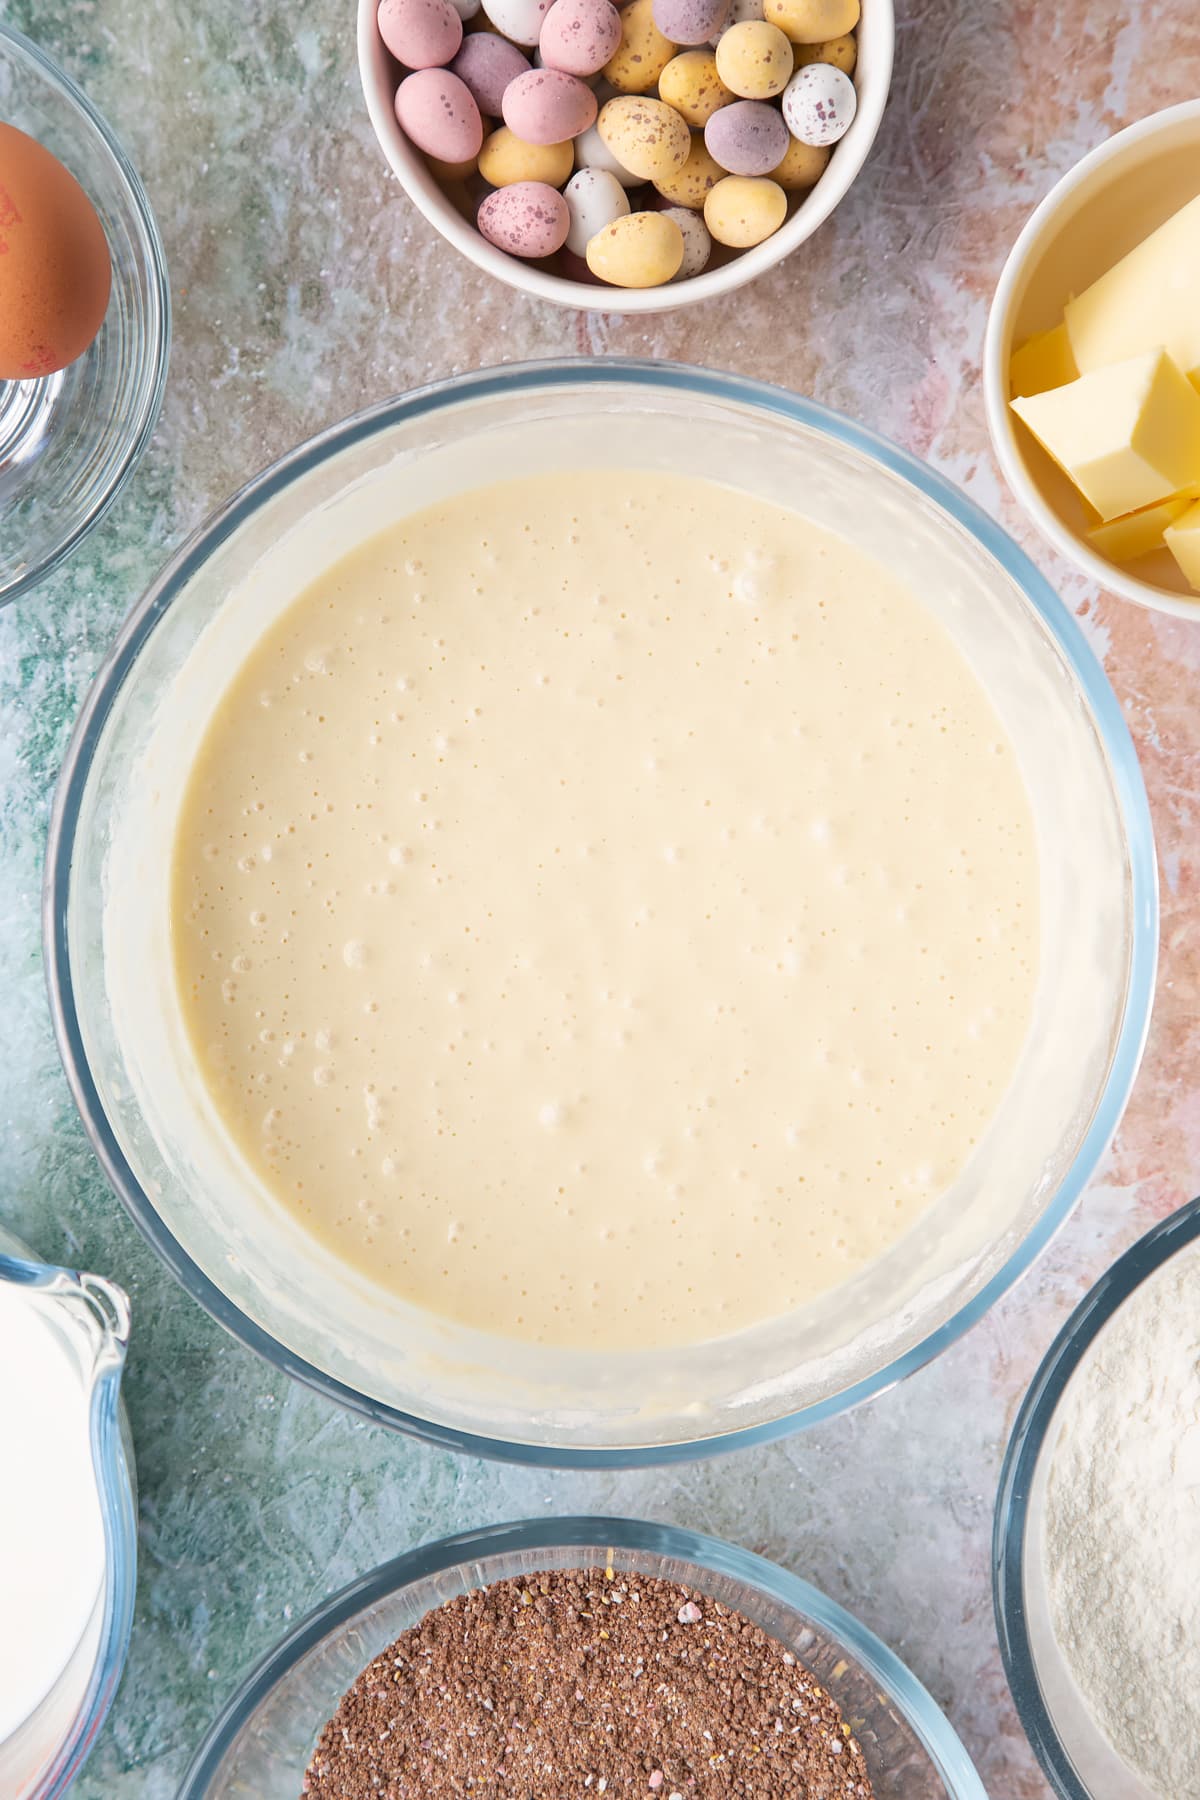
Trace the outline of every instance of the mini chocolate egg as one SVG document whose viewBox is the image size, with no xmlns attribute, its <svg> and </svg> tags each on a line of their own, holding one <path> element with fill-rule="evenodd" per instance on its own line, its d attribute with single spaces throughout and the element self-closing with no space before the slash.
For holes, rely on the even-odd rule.
<svg viewBox="0 0 1200 1800">
<path fill-rule="evenodd" d="M 618 49 L 622 36 L 621 20 L 617 10 L 608 0 L 554 0 L 542 24 L 539 45 L 543 65 L 583 78 L 598 74 Z"/>
<path fill-rule="evenodd" d="M 566 184 L 562 192 L 570 213 L 570 227 L 565 246 L 575 255 L 585 259 L 588 242 L 604 227 L 629 214 L 630 203 L 624 188 L 614 175 L 595 167 L 578 170 Z"/>
<path fill-rule="evenodd" d="M 764 17 L 764 0 L 733 0 L 730 9 L 724 29 L 729 29 L 733 24 L 748 22 L 762 21 Z M 715 47 L 724 32 L 718 31 L 709 41 L 710 47 Z"/>
<path fill-rule="evenodd" d="M 395 58 L 412 70 L 442 67 L 450 62 L 462 44 L 463 26 L 461 17 L 449 0 L 381 0 L 377 16 L 378 29 L 386 47 Z"/>
<path fill-rule="evenodd" d="M 813 62 L 828 63 L 849 75 L 853 74 L 857 60 L 857 40 L 852 33 L 828 41 L 815 44 L 793 44 L 795 64 L 798 68 Z"/>
<path fill-rule="evenodd" d="M 680 168 L 660 176 L 654 184 L 659 194 L 671 204 L 695 210 L 703 209 L 707 193 L 728 174 L 714 159 L 705 144 L 703 134 L 698 132 L 692 133 L 688 155 Z"/>
<path fill-rule="evenodd" d="M 704 221 L 713 238 L 723 245 L 737 249 L 751 248 L 771 236 L 784 221 L 787 211 L 787 199 L 783 189 L 768 178 L 748 178 L 730 175 L 710 189 L 704 204 Z"/>
<path fill-rule="evenodd" d="M 90 198 L 69 170 L 35 139 L 9 124 L 0 124 L 0 380 L 29 380 L 52 374 L 78 359 L 95 340 L 104 323 L 111 291 L 111 257 L 103 226 Z M 20 519 L 9 512 L 4 519 L 5 530 L 19 534 Z"/>
<path fill-rule="evenodd" d="M 519 258 L 538 259 L 552 255 L 564 245 L 570 223 L 568 207 L 562 195 L 546 183 L 524 182 L 500 189 L 486 196 L 478 208 L 477 225 L 482 235 L 495 246 Z"/>
<path fill-rule="evenodd" d="M 481 113 L 465 83 L 448 69 L 423 69 L 408 75 L 399 85 L 395 98 L 395 110 L 398 123 L 415 145 L 427 155 L 444 162 L 459 163 L 479 155 L 483 134 Z"/>
<path fill-rule="evenodd" d="M 481 0 L 450 0 L 464 25 L 475 18 L 480 11 Z"/>
<path fill-rule="evenodd" d="M 783 92 L 792 73 L 794 59 L 791 44 L 778 26 L 762 21 L 750 20 L 730 26 L 721 37 L 716 48 L 717 69 L 721 79 L 732 92 L 742 98 L 764 100 Z"/>
<path fill-rule="evenodd" d="M 787 150 L 789 134 L 779 109 L 765 102 L 740 100 L 718 110 L 709 120 L 704 131 L 705 144 L 715 161 L 729 173 L 744 176 L 768 175 L 780 162 Z"/>
<path fill-rule="evenodd" d="M 701 273 L 707 265 L 712 252 L 712 239 L 701 214 L 683 207 L 668 207 L 663 210 L 663 216 L 672 219 L 680 229 L 684 246 L 683 260 L 672 281 L 679 281 L 691 278 Z"/>
<path fill-rule="evenodd" d="M 646 94 L 654 89 L 663 70 L 675 53 L 676 46 L 661 33 L 654 21 L 652 0 L 632 0 L 619 13 L 622 30 L 621 43 L 604 68 L 603 74 L 621 94 Z"/>
<path fill-rule="evenodd" d="M 832 154 L 828 148 L 811 146 L 802 143 L 789 135 L 788 149 L 779 164 L 768 173 L 787 192 L 803 191 L 812 187 L 824 171 Z"/>
<path fill-rule="evenodd" d="M 530 70 L 529 60 L 516 45 L 490 31 L 479 31 L 466 36 L 450 67 L 467 86 L 482 114 L 495 118 L 501 117 L 504 90 L 510 82 Z"/>
<path fill-rule="evenodd" d="M 501 126 L 487 136 L 479 154 L 478 164 L 481 175 L 492 187 L 500 188 L 535 181 L 558 189 L 568 179 L 574 164 L 574 148 L 570 140 L 550 145 L 535 145 L 522 140 L 506 126 Z"/>
<path fill-rule="evenodd" d="M 444 162 L 434 157 L 428 157 L 428 164 L 434 174 L 443 185 L 450 186 L 464 183 L 478 172 L 478 159 L 471 158 L 459 163 Z"/>
<path fill-rule="evenodd" d="M 854 30 L 860 17 L 860 0 L 765 0 L 764 13 L 766 19 L 778 25 L 793 42 L 808 44 L 821 43 L 844 36 Z"/>
<path fill-rule="evenodd" d="M 838 141 L 847 131 L 855 116 L 857 100 L 854 84 L 846 74 L 829 64 L 811 63 L 796 72 L 785 89 L 782 104 L 783 119 L 794 138 L 809 146 L 828 146 Z"/>
<path fill-rule="evenodd" d="M 483 0 L 483 12 L 501 34 L 523 48 L 532 49 L 538 44 L 543 20 L 553 0 Z"/>
<path fill-rule="evenodd" d="M 574 144 L 575 164 L 578 169 L 595 168 L 611 174 L 627 189 L 641 185 L 641 178 L 625 168 L 609 149 L 600 134 L 598 126 L 594 125 L 576 138 Z"/>
<path fill-rule="evenodd" d="M 600 231 L 587 245 L 587 263 L 592 272 L 607 283 L 625 288 L 641 289 L 664 285 L 672 280 L 682 264 L 684 253 L 684 241 L 678 225 L 663 212 L 638 212 L 617 220 Z"/>
<path fill-rule="evenodd" d="M 677 110 L 690 127 L 703 127 L 718 109 L 731 103 L 735 97 L 719 78 L 715 57 L 711 49 L 689 49 L 672 58 L 659 78 L 659 97 Z"/>
<path fill-rule="evenodd" d="M 602 139 L 622 165 L 643 180 L 658 181 L 682 168 L 691 150 L 691 136 L 681 116 L 662 101 L 642 96 L 621 96 L 606 103 L 599 116 L 598 127 Z"/>
<path fill-rule="evenodd" d="M 725 26 L 732 0 L 653 0 L 654 19 L 659 30 L 673 43 L 687 45 L 704 44 Z"/>
<path fill-rule="evenodd" d="M 576 77 L 555 69 L 533 69 L 511 82 L 504 93 L 502 111 L 504 122 L 517 136 L 532 144 L 558 144 L 575 137 L 595 123 L 597 118 L 597 103 L 591 90 Z"/>
</svg>

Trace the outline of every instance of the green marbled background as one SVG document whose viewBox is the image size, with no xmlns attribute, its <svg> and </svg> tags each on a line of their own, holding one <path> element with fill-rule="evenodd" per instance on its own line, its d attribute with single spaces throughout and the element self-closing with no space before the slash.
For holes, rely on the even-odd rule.
<svg viewBox="0 0 1200 1800">
<path fill-rule="evenodd" d="M 171 270 L 176 332 L 167 402 L 154 446 L 107 519 L 65 569 L 0 616 L 0 979 L 3 993 L 0 1212 L 44 1256 L 113 1274 L 133 1295 L 135 1331 L 126 1387 L 138 1454 L 141 1501 L 139 1606 L 131 1656 L 111 1718 L 77 1789 L 82 1800 L 164 1800 L 237 1675 L 313 1603 L 377 1560 L 446 1530 L 542 1511 L 607 1510 L 659 1517 L 734 1538 L 803 1572 L 885 1635 L 948 1709 L 994 1791 L 1029 1800 L 1046 1794 L 1012 1712 L 996 1652 L 987 1579 L 990 1514 L 1002 1443 L 1023 1386 L 1066 1310 L 1121 1245 L 1191 1191 L 1200 1131 L 1176 1080 L 1182 1018 L 1168 996 L 1135 1105 L 1105 1175 L 1039 1271 L 938 1364 L 866 1410 L 774 1448 L 663 1473 L 570 1476 L 497 1468 L 427 1450 L 367 1426 L 283 1381 L 215 1327 L 158 1266 L 110 1194 L 75 1119 L 53 1045 L 39 957 L 39 878 L 52 787 L 76 708 L 116 626 L 170 548 L 239 483 L 301 438 L 373 399 L 472 365 L 540 355 L 621 351 L 724 365 L 816 394 L 927 454 L 1016 526 L 987 452 L 975 372 L 988 294 L 1019 221 L 1065 166 L 1120 123 L 1200 89 L 1200 46 L 1185 35 L 1192 0 L 1153 0 L 1122 10 L 1103 0 L 1065 0 L 1050 14 L 1020 0 L 907 0 L 902 15 L 894 98 L 876 156 L 842 208 L 814 242 L 742 296 L 645 323 L 550 310 L 477 276 L 422 223 L 385 172 L 357 91 L 352 0 L 0 0 L 0 16 L 28 31 L 85 86 L 133 153 L 158 214 Z M 1186 625 L 1147 619 L 1098 596 L 1032 546 L 1084 619 L 1129 707 L 1147 762 L 1168 873 L 1168 973 L 1184 1007 L 1200 957 L 1183 902 L 1197 890 L 1185 834 L 1200 752 L 1179 685 L 1195 662 Z M 1159 727 L 1169 720 L 1177 749 L 1166 757 Z"/>
</svg>

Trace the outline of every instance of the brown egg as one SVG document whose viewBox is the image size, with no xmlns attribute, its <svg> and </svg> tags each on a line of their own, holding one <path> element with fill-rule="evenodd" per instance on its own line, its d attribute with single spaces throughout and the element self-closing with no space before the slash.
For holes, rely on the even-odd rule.
<svg viewBox="0 0 1200 1800">
<path fill-rule="evenodd" d="M 69 171 L 35 140 L 14 127 L 0 123 L 0 379 L 27 379 L 50 374 L 75 361 L 94 341 L 105 316 L 111 287 L 111 260 L 103 229 L 91 201 Z"/>
</svg>

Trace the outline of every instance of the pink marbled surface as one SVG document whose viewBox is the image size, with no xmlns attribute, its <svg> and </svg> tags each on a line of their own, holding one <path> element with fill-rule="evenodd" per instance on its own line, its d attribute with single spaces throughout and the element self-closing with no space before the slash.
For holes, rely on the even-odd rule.
<svg viewBox="0 0 1200 1800">
<path fill-rule="evenodd" d="M 1200 786 L 1200 626 L 1135 610 L 1086 585 L 1028 530 L 1002 485 L 987 443 L 977 369 L 989 296 L 1010 243 L 1033 205 L 1080 155 L 1122 124 L 1200 91 L 1200 21 L 1195 0 L 902 0 L 894 92 L 876 152 L 842 208 L 810 244 L 744 294 L 643 322 L 561 312 L 522 299 L 474 272 L 421 220 L 387 173 L 366 121 L 354 69 L 352 0 L 229 0 L 151 9 L 136 0 L 3 0 L 0 13 L 33 32 L 81 78 L 134 152 L 161 220 L 172 274 L 177 329 L 168 399 L 155 447 L 121 504 L 69 571 L 0 622 L 6 804 L 3 839 L 9 1051 L 30 1071 L 10 1102 L 2 1174 L 23 1230 L 51 1255 L 69 1249 L 131 1282 L 141 1311 L 130 1391 L 143 1471 L 142 1587 L 135 1647 L 118 1706 L 80 1794 L 165 1800 L 212 1707 L 291 1616 L 386 1553 L 444 1530 L 540 1510 L 616 1510 L 664 1518 L 740 1540 L 810 1577 L 881 1632 L 949 1711 L 994 1796 L 1042 1800 L 1046 1792 L 1007 1696 L 991 1619 L 989 1536 L 999 1458 L 1024 1387 L 1066 1313 L 1121 1248 L 1200 1187 L 1200 934 L 1196 815 Z M 1163 871 L 1162 960 L 1155 1020 L 1137 1090 L 1101 1176 L 1040 1266 L 962 1342 L 898 1391 L 788 1443 L 670 1472 L 542 1476 L 448 1458 L 376 1432 L 277 1380 L 213 1329 L 143 1254 L 70 1129 L 36 979 L 38 843 L 61 737 L 38 732 L 57 695 L 76 704 L 118 619 L 168 546 L 267 460 L 356 407 L 406 387 L 480 364 L 571 353 L 650 355 L 725 367 L 815 395 L 928 457 L 1015 532 L 1080 617 L 1123 703 L 1146 772 Z"/>
</svg>

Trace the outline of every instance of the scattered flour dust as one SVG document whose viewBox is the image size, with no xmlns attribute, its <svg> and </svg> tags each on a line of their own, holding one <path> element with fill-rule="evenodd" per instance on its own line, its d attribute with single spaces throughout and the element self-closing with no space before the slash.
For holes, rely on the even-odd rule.
<svg viewBox="0 0 1200 1800">
<path fill-rule="evenodd" d="M 1046 1560 L 1053 1628 L 1083 1694 L 1109 1742 L 1155 1794 L 1177 1800 L 1200 1799 L 1200 1244 L 1181 1251 L 1134 1292 L 1085 1356 L 1062 1401 L 1062 1425 L 1048 1480 Z"/>
</svg>

